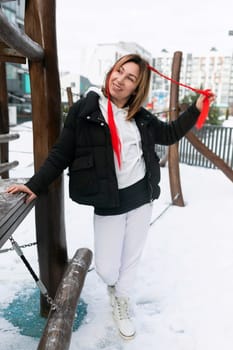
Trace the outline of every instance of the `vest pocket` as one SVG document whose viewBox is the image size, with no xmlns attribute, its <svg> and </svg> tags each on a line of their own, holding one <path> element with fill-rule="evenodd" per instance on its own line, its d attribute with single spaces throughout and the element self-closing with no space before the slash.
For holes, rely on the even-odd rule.
<svg viewBox="0 0 233 350">
<path fill-rule="evenodd" d="M 85 195 L 90 195 L 94 194 L 98 192 L 98 180 L 96 174 L 94 163 L 93 154 L 88 154 L 90 155 L 81 156 L 75 159 L 71 166 L 69 170 L 69 174 L 70 178 L 69 183 L 71 197 L 78 194 Z"/>
</svg>

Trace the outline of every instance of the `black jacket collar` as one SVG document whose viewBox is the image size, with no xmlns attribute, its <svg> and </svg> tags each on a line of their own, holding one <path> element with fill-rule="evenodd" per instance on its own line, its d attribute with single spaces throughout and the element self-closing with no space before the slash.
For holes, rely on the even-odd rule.
<svg viewBox="0 0 233 350">
<path fill-rule="evenodd" d="M 99 97 L 100 97 L 96 92 L 92 91 L 91 91 L 79 102 L 84 104 L 81 109 L 80 116 L 82 118 L 90 117 L 91 120 L 97 120 L 105 121 L 104 117 L 102 115 L 99 105 Z M 153 117 L 154 119 L 154 116 L 148 111 L 145 108 L 141 107 L 139 111 L 135 114 L 135 117 L 134 117 L 137 122 L 142 122 L 146 123 L 150 122 Z"/>
</svg>

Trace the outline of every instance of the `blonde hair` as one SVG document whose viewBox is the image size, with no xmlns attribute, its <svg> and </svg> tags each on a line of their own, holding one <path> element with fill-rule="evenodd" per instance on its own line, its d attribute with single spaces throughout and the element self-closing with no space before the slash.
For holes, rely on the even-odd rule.
<svg viewBox="0 0 233 350">
<path fill-rule="evenodd" d="M 108 84 L 111 73 L 115 70 L 119 69 L 124 64 L 129 62 L 133 62 L 139 66 L 139 75 L 137 85 L 134 94 L 130 96 L 129 100 L 127 101 L 127 105 L 129 108 L 128 115 L 127 119 L 129 120 L 134 117 L 134 116 L 139 110 L 148 95 L 149 89 L 151 72 L 149 68 L 148 69 L 149 63 L 143 58 L 137 54 L 128 54 L 118 59 L 112 67 L 107 73 L 105 81 L 105 84 L 103 88 L 103 92 L 107 97 L 108 88 Z"/>
</svg>

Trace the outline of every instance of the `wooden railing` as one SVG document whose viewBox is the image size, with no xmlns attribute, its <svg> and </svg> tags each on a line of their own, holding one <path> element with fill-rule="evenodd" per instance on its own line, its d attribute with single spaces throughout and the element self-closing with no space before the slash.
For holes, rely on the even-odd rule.
<svg viewBox="0 0 233 350">
<path fill-rule="evenodd" d="M 16 195 L 6 193 L 6 188 L 16 181 L 15 179 L 0 180 L 0 248 L 2 247 L 22 221 L 32 208 L 34 206 L 34 202 L 27 204 L 25 202 L 26 194 L 20 193 Z M 27 179 L 17 179 L 18 182 L 25 182 Z"/>
</svg>

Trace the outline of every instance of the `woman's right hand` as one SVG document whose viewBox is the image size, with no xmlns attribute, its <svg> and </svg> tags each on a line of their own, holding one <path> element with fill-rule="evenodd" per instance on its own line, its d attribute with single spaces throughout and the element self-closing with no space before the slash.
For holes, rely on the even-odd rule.
<svg viewBox="0 0 233 350">
<path fill-rule="evenodd" d="M 6 191 L 8 193 L 15 194 L 21 192 L 27 193 L 29 195 L 26 198 L 26 204 L 30 203 L 32 201 L 36 198 L 37 198 L 37 195 L 29 189 L 26 185 L 20 184 L 14 184 L 10 186 L 9 186 Z"/>
</svg>

